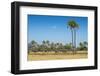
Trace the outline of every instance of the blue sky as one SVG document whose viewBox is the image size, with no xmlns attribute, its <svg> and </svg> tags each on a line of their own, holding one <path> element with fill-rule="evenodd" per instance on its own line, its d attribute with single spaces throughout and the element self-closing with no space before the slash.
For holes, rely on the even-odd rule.
<svg viewBox="0 0 100 76">
<path fill-rule="evenodd" d="M 78 42 L 87 41 L 88 37 L 87 39 L 88 30 L 87 26 L 88 28 L 88 18 L 86 17 L 70 16 L 58 16 L 42 15 L 28 15 L 28 42 L 29 42 L 33 40 L 34 40 L 39 43 L 40 43 L 44 40 L 49 40 L 51 42 L 60 42 L 64 44 L 66 43 L 70 43 L 71 41 L 71 33 L 70 29 L 67 28 L 67 24 L 69 20 L 73 20 L 77 22 L 79 25 L 79 29 L 77 31 L 77 45 L 80 43 Z"/>
</svg>

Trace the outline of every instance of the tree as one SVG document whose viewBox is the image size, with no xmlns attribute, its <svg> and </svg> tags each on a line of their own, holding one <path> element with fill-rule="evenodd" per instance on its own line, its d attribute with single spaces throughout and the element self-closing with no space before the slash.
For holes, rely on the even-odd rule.
<svg viewBox="0 0 100 76">
<path fill-rule="evenodd" d="M 48 47 L 50 43 L 48 39 L 46 42 L 46 43 Z"/>
<path fill-rule="evenodd" d="M 28 43 L 28 53 L 31 52 L 32 52 L 32 47 L 31 43 Z"/>
<path fill-rule="evenodd" d="M 68 27 L 70 28 L 72 35 L 72 50 L 75 51 L 76 49 L 76 31 L 79 26 L 74 20 L 70 20 L 68 23 Z"/>
<path fill-rule="evenodd" d="M 71 44 L 65 44 L 64 48 L 68 50 L 71 50 Z"/>
<path fill-rule="evenodd" d="M 46 42 L 43 40 L 42 43 L 44 46 Z"/>
<path fill-rule="evenodd" d="M 48 39 L 46 42 L 46 47 L 47 51 L 50 51 L 50 41 Z"/>
<path fill-rule="evenodd" d="M 87 50 L 87 46 L 88 44 L 85 40 L 84 42 L 80 42 L 79 46 L 80 44 L 80 50 Z"/>
<path fill-rule="evenodd" d="M 88 48 L 88 44 L 85 40 L 84 42 L 84 49 L 87 50 Z"/>
<path fill-rule="evenodd" d="M 41 47 L 42 51 L 46 51 L 44 52 L 48 51 L 46 49 L 46 41 L 44 40 L 43 39 Z"/>
<path fill-rule="evenodd" d="M 84 46 L 82 42 L 79 43 L 80 47 L 80 51 L 81 49 L 82 51 Z"/>
<path fill-rule="evenodd" d="M 37 41 L 36 43 L 33 39 L 31 42 L 32 46 L 33 45 L 37 43 Z"/>
<path fill-rule="evenodd" d="M 89 46 L 87 45 L 89 44 L 85 41 L 83 42 L 85 47 Z"/>
<path fill-rule="evenodd" d="M 57 51 L 56 44 L 52 42 L 50 47 L 51 51 L 55 51 L 56 52 Z"/>
<path fill-rule="evenodd" d="M 36 52 L 37 45 L 37 41 L 36 43 L 34 40 L 31 41 L 32 51 Z"/>
</svg>

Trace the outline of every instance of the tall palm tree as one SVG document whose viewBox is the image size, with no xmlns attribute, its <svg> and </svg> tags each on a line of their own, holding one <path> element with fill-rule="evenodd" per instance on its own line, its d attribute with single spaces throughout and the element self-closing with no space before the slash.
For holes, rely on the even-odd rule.
<svg viewBox="0 0 100 76">
<path fill-rule="evenodd" d="M 75 51 L 76 49 L 76 31 L 79 26 L 74 20 L 70 20 L 69 22 L 68 20 L 68 27 L 70 28 L 72 35 L 72 50 Z"/>
</svg>

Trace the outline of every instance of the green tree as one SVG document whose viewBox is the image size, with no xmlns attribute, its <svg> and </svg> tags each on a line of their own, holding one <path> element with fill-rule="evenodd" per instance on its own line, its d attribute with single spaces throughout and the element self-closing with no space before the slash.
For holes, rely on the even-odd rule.
<svg viewBox="0 0 100 76">
<path fill-rule="evenodd" d="M 66 48 L 64 49 L 71 50 L 71 44 L 66 44 L 64 47 Z"/>
<path fill-rule="evenodd" d="M 70 20 L 69 22 L 68 20 L 68 28 L 70 28 L 72 36 L 72 50 L 75 51 L 76 49 L 76 31 L 79 26 L 74 20 Z"/>
<path fill-rule="evenodd" d="M 79 46 L 80 50 L 87 50 L 88 43 L 85 41 L 83 42 L 81 42 L 79 43 L 80 47 Z"/>
<path fill-rule="evenodd" d="M 44 40 L 43 39 L 41 47 L 42 51 L 46 51 L 44 52 L 48 51 L 46 49 L 46 41 Z"/>
<path fill-rule="evenodd" d="M 38 46 L 37 41 L 36 43 L 33 39 L 31 42 L 31 47 L 32 51 L 36 52 L 37 50 L 37 44 Z"/>
<path fill-rule="evenodd" d="M 46 42 L 43 40 L 42 43 L 44 46 Z"/>
<path fill-rule="evenodd" d="M 49 40 L 46 40 L 45 43 L 45 49 L 46 51 L 50 51 L 50 44 Z"/>
<path fill-rule="evenodd" d="M 85 41 L 83 42 L 85 47 L 89 46 L 87 45 L 89 44 Z"/>
<path fill-rule="evenodd" d="M 49 40 L 46 41 L 47 46 L 51 45 L 50 44 Z"/>
<path fill-rule="evenodd" d="M 51 51 L 55 51 L 56 50 L 55 46 L 56 47 L 55 43 L 52 42 L 50 47 Z"/>
<path fill-rule="evenodd" d="M 84 42 L 84 49 L 87 50 L 88 48 L 88 44 L 85 40 Z"/>
</svg>

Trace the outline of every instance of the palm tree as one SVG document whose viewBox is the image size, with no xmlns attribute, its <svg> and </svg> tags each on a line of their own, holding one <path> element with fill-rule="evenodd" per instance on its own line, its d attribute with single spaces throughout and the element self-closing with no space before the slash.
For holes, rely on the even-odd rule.
<svg viewBox="0 0 100 76">
<path fill-rule="evenodd" d="M 64 48 L 68 50 L 68 52 L 71 48 L 71 43 L 67 44 L 65 44 Z"/>
<path fill-rule="evenodd" d="M 70 20 L 68 23 L 68 27 L 70 28 L 72 35 L 72 50 L 75 51 L 76 49 L 76 31 L 79 26 L 74 20 Z"/>
<path fill-rule="evenodd" d="M 46 46 L 49 47 L 50 43 L 48 39 L 46 42 Z"/>
<path fill-rule="evenodd" d="M 83 45 L 87 47 L 88 44 L 85 40 L 83 43 L 85 44 Z"/>
<path fill-rule="evenodd" d="M 46 42 L 43 40 L 42 43 L 44 46 Z"/>
<path fill-rule="evenodd" d="M 33 51 L 35 52 L 37 47 L 37 41 L 36 43 L 33 39 L 31 42 L 32 50 Z"/>
<path fill-rule="evenodd" d="M 55 49 L 55 45 L 52 41 L 51 46 L 51 51 L 54 51 Z"/>
<path fill-rule="evenodd" d="M 88 44 L 85 40 L 83 43 L 84 43 L 84 49 L 87 50 L 88 48 Z"/>
<path fill-rule="evenodd" d="M 45 45 L 46 43 L 45 47 L 46 45 L 46 50 L 49 51 L 50 49 L 50 44 L 49 40 L 46 40 L 46 41 Z"/>
<path fill-rule="evenodd" d="M 46 41 L 44 39 L 42 42 L 41 48 L 42 46 L 42 50 L 46 52 L 47 51 L 46 46 Z"/>
<path fill-rule="evenodd" d="M 37 43 L 33 40 L 32 39 L 31 44 L 35 45 L 33 44 L 35 44 Z"/>
<path fill-rule="evenodd" d="M 87 50 L 88 48 L 87 49 L 88 44 L 85 40 L 84 42 L 80 42 L 79 46 L 80 44 L 80 50 Z"/>
<path fill-rule="evenodd" d="M 80 47 L 80 50 L 82 50 L 84 46 L 82 42 L 79 43 Z"/>
<path fill-rule="evenodd" d="M 60 50 L 61 49 L 63 48 L 63 44 L 61 42 L 59 45 Z"/>
</svg>

